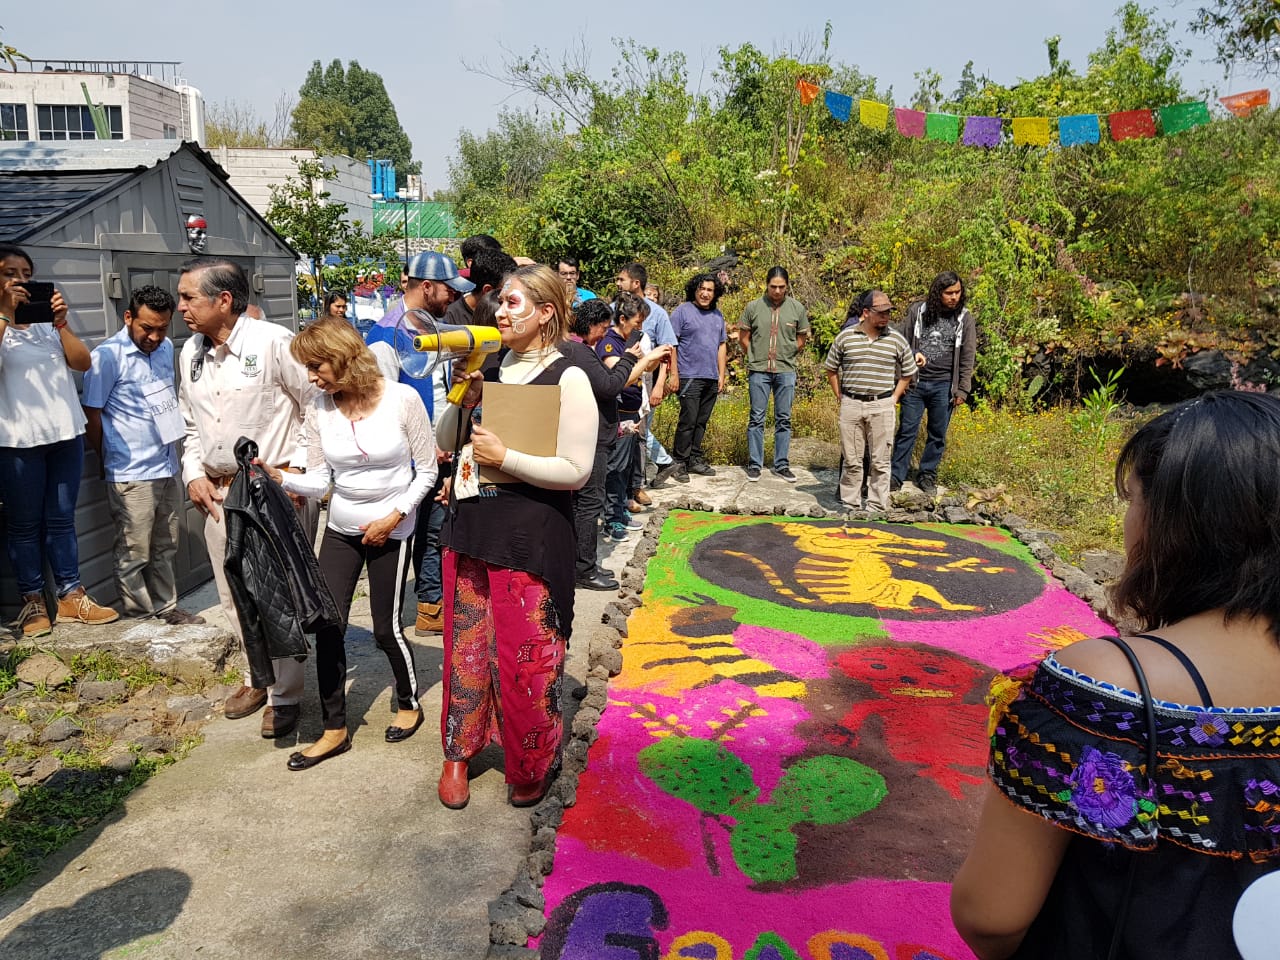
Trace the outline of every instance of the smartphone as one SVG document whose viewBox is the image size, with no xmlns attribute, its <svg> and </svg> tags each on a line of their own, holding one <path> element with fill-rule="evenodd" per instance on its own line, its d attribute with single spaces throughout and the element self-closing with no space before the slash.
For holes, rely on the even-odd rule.
<svg viewBox="0 0 1280 960">
<path fill-rule="evenodd" d="M 54 317 L 51 302 L 56 288 L 52 282 L 27 281 L 22 284 L 29 296 L 28 302 L 18 304 L 15 313 L 14 322 L 18 324 L 53 323 Z"/>
<path fill-rule="evenodd" d="M 629 348 L 640 342 L 644 335 L 643 329 L 635 329 L 628 337 L 626 341 L 626 346 Z"/>
</svg>

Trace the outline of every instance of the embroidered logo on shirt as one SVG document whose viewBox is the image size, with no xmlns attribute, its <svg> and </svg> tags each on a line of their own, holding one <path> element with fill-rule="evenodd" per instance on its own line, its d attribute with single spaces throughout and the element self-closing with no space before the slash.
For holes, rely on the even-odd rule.
<svg viewBox="0 0 1280 960">
<path fill-rule="evenodd" d="M 242 374 L 247 377 L 255 377 L 259 375 L 261 371 L 258 360 L 258 355 L 246 355 L 242 362 Z"/>
</svg>

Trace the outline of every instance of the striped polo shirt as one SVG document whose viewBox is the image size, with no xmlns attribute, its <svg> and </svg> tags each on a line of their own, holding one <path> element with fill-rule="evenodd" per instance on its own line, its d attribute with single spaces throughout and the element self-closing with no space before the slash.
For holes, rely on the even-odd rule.
<svg viewBox="0 0 1280 960">
<path fill-rule="evenodd" d="M 878 395 L 894 389 L 899 378 L 914 376 L 917 372 L 917 366 L 907 341 L 898 331 L 890 327 L 877 339 L 871 340 L 863 331 L 860 325 L 854 324 L 841 331 L 833 343 L 824 362 L 826 371 L 839 373 L 841 392 L 847 394 Z"/>
</svg>

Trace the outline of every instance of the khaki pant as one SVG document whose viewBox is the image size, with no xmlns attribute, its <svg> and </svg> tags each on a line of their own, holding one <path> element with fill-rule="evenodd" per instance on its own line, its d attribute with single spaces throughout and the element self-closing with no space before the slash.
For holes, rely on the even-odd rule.
<svg viewBox="0 0 1280 960">
<path fill-rule="evenodd" d="M 108 505 L 116 530 L 115 553 L 115 581 L 126 616 L 147 616 L 175 607 L 177 599 L 175 570 L 178 530 L 178 512 L 181 501 L 177 477 L 159 479 L 117 482 L 106 484 Z"/>
<path fill-rule="evenodd" d="M 864 451 L 869 449 L 871 463 L 868 478 L 868 509 L 875 511 L 888 511 L 889 505 L 891 460 L 895 431 L 895 404 L 892 396 L 873 401 L 861 401 L 843 395 L 839 411 L 839 425 L 844 466 L 839 481 L 839 498 L 845 505 L 856 509 L 860 507 Z"/>
<path fill-rule="evenodd" d="M 212 515 L 206 516 L 204 529 L 205 541 L 222 607 L 234 633 L 243 647 L 243 637 L 237 611 L 227 582 L 224 568 L 226 544 L 225 517 L 220 510 L 217 522 Z M 272 661 L 277 682 L 268 689 L 268 703 L 273 706 L 298 704 L 304 685 L 304 664 L 292 658 L 279 658 Z M 304 531 L 313 545 L 318 524 L 319 500 L 307 499 L 303 507 L 297 508 Z M 244 676 L 244 685 L 250 685 L 250 676 L 247 669 Z"/>
</svg>

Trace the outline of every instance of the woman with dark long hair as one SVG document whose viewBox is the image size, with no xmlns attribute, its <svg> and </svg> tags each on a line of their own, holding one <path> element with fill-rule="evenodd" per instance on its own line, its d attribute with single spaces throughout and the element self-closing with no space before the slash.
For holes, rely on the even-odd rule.
<svg viewBox="0 0 1280 960">
<path fill-rule="evenodd" d="M 674 462 L 680 465 L 680 471 L 673 476 L 678 481 L 687 483 L 689 474 L 714 475 L 715 471 L 707 462 L 702 447 L 705 431 L 719 394 L 724 391 L 726 382 L 726 325 L 717 303 L 724 292 L 724 286 L 716 274 L 705 272 L 693 276 L 685 286 L 685 300 L 671 314 L 672 327 L 677 339 L 678 396 L 680 401 L 680 411 L 672 452 Z"/>
<path fill-rule="evenodd" d="M 1221 391 L 1184 404 L 1143 426 L 1123 448 L 1116 469 L 1116 488 L 1129 503 L 1124 525 L 1127 564 L 1112 593 L 1118 608 L 1134 616 L 1145 633 L 1080 641 L 992 684 L 990 787 L 972 848 L 952 887 L 952 917 L 961 935 L 982 960 L 1116 957 L 1124 960 L 1275 957 L 1280 881 L 1280 577 L 1280 397 Z"/>
</svg>

